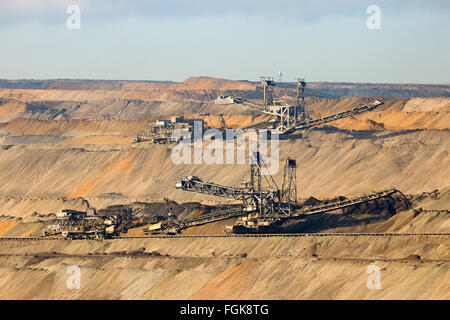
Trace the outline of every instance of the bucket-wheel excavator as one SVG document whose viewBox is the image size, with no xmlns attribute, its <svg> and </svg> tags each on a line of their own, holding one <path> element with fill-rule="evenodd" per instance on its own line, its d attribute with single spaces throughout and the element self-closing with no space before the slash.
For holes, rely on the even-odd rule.
<svg viewBox="0 0 450 320">
<path fill-rule="evenodd" d="M 221 96 L 216 100 L 216 104 L 226 105 L 227 104 L 240 104 L 258 112 L 273 116 L 268 120 L 262 121 L 242 128 L 244 131 L 250 129 L 262 129 L 275 130 L 281 135 L 294 133 L 296 131 L 307 129 L 316 126 L 324 124 L 373 110 L 383 105 L 383 102 L 376 100 L 372 103 L 350 109 L 321 118 L 312 119 L 307 115 L 305 107 L 305 91 L 306 83 L 303 78 L 297 78 L 297 84 L 296 105 L 291 105 L 274 100 L 274 91 L 275 83 L 271 77 L 262 77 L 261 82 L 264 94 L 264 101 L 262 105 L 252 101 L 238 97 Z"/>
<path fill-rule="evenodd" d="M 176 183 L 176 188 L 181 190 L 226 198 L 241 201 L 241 208 L 222 213 L 212 214 L 208 216 L 199 216 L 194 221 L 186 220 L 179 223 L 180 229 L 198 224 L 202 224 L 232 218 L 239 217 L 238 222 L 234 225 L 226 227 L 225 231 L 233 233 L 248 233 L 267 232 L 274 225 L 286 219 L 294 219 L 302 216 L 327 212 L 337 210 L 387 197 L 400 191 L 393 188 L 358 197 L 348 198 L 341 200 L 337 200 L 315 206 L 298 206 L 297 199 L 296 168 L 297 168 L 296 159 L 286 158 L 284 162 L 284 175 L 281 189 L 279 189 L 274 179 L 271 175 L 259 153 L 255 153 L 250 165 L 250 181 L 243 181 L 242 187 L 231 187 L 203 181 L 199 177 L 189 176 Z M 264 178 L 265 186 L 261 185 Z"/>
</svg>

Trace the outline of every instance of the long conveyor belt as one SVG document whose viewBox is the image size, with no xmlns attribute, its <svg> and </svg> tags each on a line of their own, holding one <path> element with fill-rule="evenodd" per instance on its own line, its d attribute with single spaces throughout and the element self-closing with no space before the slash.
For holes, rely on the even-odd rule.
<svg viewBox="0 0 450 320">
<path fill-rule="evenodd" d="M 215 212 L 208 214 L 198 216 L 198 217 L 186 219 L 180 221 L 180 227 L 185 228 L 203 224 L 208 223 L 214 222 L 240 216 L 248 214 L 241 209 L 243 208 L 234 208 L 231 209 Z"/>
<path fill-rule="evenodd" d="M 355 115 L 373 110 L 384 104 L 377 100 L 372 104 L 359 107 L 348 110 L 328 116 L 322 118 L 306 121 L 299 124 L 293 129 L 287 132 L 290 133 L 299 130 L 307 129 L 316 126 L 335 121 L 341 119 L 349 117 Z"/>
<path fill-rule="evenodd" d="M 338 120 L 366 112 L 371 111 L 379 107 L 385 103 L 377 100 L 372 103 L 359 107 L 358 107 L 317 119 L 308 120 L 303 122 L 298 123 L 292 128 L 282 133 L 287 134 L 292 133 L 296 131 L 306 129 Z M 235 98 L 236 102 L 263 113 L 269 113 L 261 109 L 261 106 L 250 101 L 240 98 Z M 264 121 L 242 128 L 244 130 L 248 129 L 259 128 L 266 126 L 267 127 L 274 123 L 274 119 Z"/>
<path fill-rule="evenodd" d="M 371 201 L 387 197 L 400 191 L 393 189 L 389 189 L 379 192 L 377 192 L 359 197 L 344 199 L 346 200 L 335 201 L 326 204 L 315 206 L 306 206 L 294 211 L 291 215 L 280 217 L 283 218 L 294 218 L 299 216 L 323 213 L 336 210 Z M 189 219 L 181 220 L 179 224 L 181 228 L 184 228 L 207 223 L 223 220 L 248 214 L 248 212 L 244 212 L 241 208 L 235 208 L 205 215 L 201 215 L 197 217 Z"/>
<path fill-rule="evenodd" d="M 120 239 L 165 239 L 170 238 L 175 239 L 198 238 L 289 238 L 312 237 L 392 237 L 444 237 L 446 238 L 450 236 L 450 233 L 440 232 L 430 233 L 394 233 L 389 233 L 298 233 L 294 234 L 290 233 L 282 234 L 267 234 L 263 233 L 259 234 L 221 234 L 199 235 L 168 235 L 162 234 L 158 235 L 136 236 L 116 236 L 111 238 L 98 240 L 99 241 L 104 241 Z M 77 241 L 87 241 L 84 239 L 72 239 L 56 237 L 0 237 L 0 241 Z M 92 241 L 90 238 L 88 241 Z"/>
<path fill-rule="evenodd" d="M 379 192 L 376 192 L 368 195 L 360 196 L 362 197 L 351 198 L 322 205 L 308 207 L 304 207 L 294 213 L 292 216 L 307 215 L 322 213 L 344 208 L 358 204 L 364 203 L 386 197 L 398 192 L 398 190 L 394 189 L 390 189 Z"/>
</svg>

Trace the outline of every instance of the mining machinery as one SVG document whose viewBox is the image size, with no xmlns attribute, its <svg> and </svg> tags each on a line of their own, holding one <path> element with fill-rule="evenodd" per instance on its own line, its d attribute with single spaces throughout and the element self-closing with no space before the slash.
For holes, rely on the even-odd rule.
<svg viewBox="0 0 450 320">
<path fill-rule="evenodd" d="M 286 159 L 285 174 L 283 180 L 282 189 L 279 189 L 258 151 L 251 158 L 249 182 L 244 180 L 241 187 L 231 187 L 203 181 L 199 178 L 195 176 L 188 176 L 176 183 L 176 188 L 181 190 L 217 196 L 235 200 L 241 202 L 239 206 L 223 210 L 218 210 L 207 214 L 203 214 L 193 218 L 188 218 L 177 220 L 168 210 L 167 220 L 150 225 L 143 233 L 150 235 L 159 234 L 175 234 L 185 228 L 223 220 L 231 218 L 246 216 L 251 213 L 259 218 L 259 223 L 263 225 L 270 225 L 276 217 L 285 216 L 289 216 L 297 207 L 296 194 L 297 196 L 295 172 L 296 163 L 294 159 Z M 263 178 L 265 182 L 263 187 Z"/>
<path fill-rule="evenodd" d="M 240 104 L 258 112 L 273 116 L 268 120 L 240 128 L 244 130 L 262 128 L 272 130 L 274 129 L 281 135 L 289 134 L 316 126 L 324 124 L 355 115 L 373 110 L 383 105 L 382 101 L 376 100 L 372 103 L 346 110 L 346 111 L 334 114 L 321 118 L 315 119 L 311 119 L 306 111 L 305 104 L 305 89 L 307 84 L 304 78 L 296 78 L 297 82 L 296 105 L 285 104 L 280 101 L 275 101 L 274 96 L 274 88 L 276 84 L 271 77 L 262 77 L 261 82 L 263 89 L 263 105 L 258 103 L 238 97 L 228 97 L 222 96 L 217 99 L 215 103 L 224 105 L 229 104 Z"/>
<path fill-rule="evenodd" d="M 202 119 L 185 119 L 184 116 L 175 116 L 170 119 L 161 119 L 154 122 L 150 123 L 147 129 L 138 132 L 134 141 L 136 143 L 148 141 L 157 144 L 163 144 L 176 143 L 182 140 L 184 134 L 192 134 L 201 136 L 203 132 L 204 122 Z"/>
<path fill-rule="evenodd" d="M 273 178 L 268 171 L 258 152 L 256 153 L 250 166 L 250 181 L 243 181 L 242 187 L 231 187 L 203 181 L 195 176 L 188 176 L 176 183 L 176 188 L 181 190 L 216 196 L 241 201 L 241 207 L 227 212 L 200 216 L 194 219 L 181 221 L 179 225 L 180 229 L 196 225 L 232 218 L 239 218 L 236 224 L 226 227 L 225 231 L 231 233 L 259 233 L 270 232 L 279 226 L 284 221 L 291 219 L 297 219 L 311 215 L 329 212 L 388 197 L 398 192 L 408 204 L 408 201 L 401 192 L 394 188 L 357 197 L 338 199 L 314 206 L 299 206 L 297 202 L 297 189 L 296 174 L 297 164 L 295 159 L 285 158 L 283 180 L 281 189 L 279 189 Z M 266 186 L 261 185 L 263 178 Z"/>
<path fill-rule="evenodd" d="M 61 237 L 69 239 L 96 239 L 111 238 L 127 231 L 128 228 L 132 221 L 130 214 L 105 215 L 100 215 L 96 214 L 95 210 L 89 210 L 94 208 L 90 208 L 86 212 L 66 209 L 62 210 L 56 214 L 56 218 L 48 223 L 47 230 L 43 232 L 42 237 Z"/>
<path fill-rule="evenodd" d="M 165 198 L 164 203 L 166 210 L 166 214 L 167 216 L 165 221 L 160 221 L 156 223 L 150 225 L 148 228 L 144 229 L 144 234 L 148 235 L 157 234 L 177 234 L 180 229 L 180 223 L 177 222 L 176 217 L 173 212 L 173 209 L 169 206 L 169 202 L 167 198 Z"/>
<path fill-rule="evenodd" d="M 285 165 L 283 181 L 281 190 L 277 185 L 274 179 L 270 173 L 260 153 L 256 152 L 251 159 L 250 170 L 250 177 L 249 181 L 243 181 L 242 187 L 231 187 L 203 181 L 199 178 L 194 176 L 189 176 L 182 180 L 176 182 L 176 188 L 181 190 L 211 195 L 241 201 L 241 207 L 240 212 L 235 212 L 233 216 L 251 214 L 258 219 L 258 223 L 265 225 L 269 225 L 281 216 L 290 216 L 293 211 L 297 209 L 296 170 L 296 160 L 288 158 L 285 161 Z M 263 187 L 263 178 L 265 182 Z"/>
<path fill-rule="evenodd" d="M 221 130 L 225 130 L 227 127 L 227 126 L 224 119 L 222 112 L 220 115 L 219 113 L 220 125 L 221 125 L 220 128 Z"/>
<path fill-rule="evenodd" d="M 222 113 L 220 113 L 219 116 L 219 125 L 217 129 L 224 135 L 226 134 L 227 126 L 226 122 L 225 121 L 224 117 Z M 209 119 L 209 126 L 211 126 L 212 122 L 211 115 L 208 113 L 207 115 Z M 220 95 L 218 99 L 220 99 L 221 96 Z"/>
</svg>

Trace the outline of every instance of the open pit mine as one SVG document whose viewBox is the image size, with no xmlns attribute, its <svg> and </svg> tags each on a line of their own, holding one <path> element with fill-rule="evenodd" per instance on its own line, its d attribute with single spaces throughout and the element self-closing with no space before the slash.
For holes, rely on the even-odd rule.
<svg viewBox="0 0 450 320">
<path fill-rule="evenodd" d="M 192 77 L 183 82 L 50 80 L 0 80 L 0 299 L 450 299 L 450 86 L 392 85 L 309 83 L 302 77 L 291 83 L 275 83 L 273 78 L 263 77 L 258 82 Z M 68 284 L 68 268 L 76 268 L 81 275 L 81 283 L 75 291 Z M 370 286 L 368 279 L 375 268 L 382 279 L 378 285 Z M 350 88 L 365 96 L 344 95 Z"/>
</svg>

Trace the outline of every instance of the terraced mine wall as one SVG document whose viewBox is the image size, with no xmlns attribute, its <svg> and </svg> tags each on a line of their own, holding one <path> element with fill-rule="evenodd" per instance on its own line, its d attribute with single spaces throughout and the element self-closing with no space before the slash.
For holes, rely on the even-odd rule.
<svg viewBox="0 0 450 320">
<path fill-rule="evenodd" d="M 147 144 L 137 145 L 87 145 L 72 147 L 59 144 L 41 145 L 16 145 L 0 151 L 0 209 L 3 214 L 23 217 L 35 211 L 46 213 L 65 205 L 73 205 L 72 198 L 84 198 L 93 206 L 100 207 L 140 200 L 161 200 L 166 197 L 178 202 L 199 201 L 214 204 L 223 199 L 175 190 L 175 181 L 187 175 L 195 175 L 206 181 L 213 181 L 224 185 L 239 186 L 242 180 L 248 178 L 248 164 L 238 165 L 231 164 L 215 165 L 174 164 L 171 159 L 172 146 Z M 303 138 L 295 141 L 287 140 L 280 141 L 280 155 L 296 158 L 298 163 L 297 176 L 300 197 L 319 196 L 357 195 L 394 186 L 405 193 L 418 193 L 448 188 L 449 148 L 449 131 L 348 132 L 313 129 L 303 134 Z M 282 172 L 282 167 L 274 178 L 281 183 Z M 84 209 L 81 201 L 75 209 Z"/>
<path fill-rule="evenodd" d="M 449 259 L 448 236 L 374 236 L 344 237 L 325 236 L 321 237 L 225 238 L 139 239 L 95 241 L 2 241 L 2 252 L 0 256 L 0 298 L 5 299 L 227 299 L 438 299 L 448 299 Z M 367 287 L 369 265 L 376 265 L 381 271 L 381 287 L 378 291 Z M 68 267 L 75 265 L 79 267 L 81 276 L 80 289 L 67 289 Z"/>
</svg>

